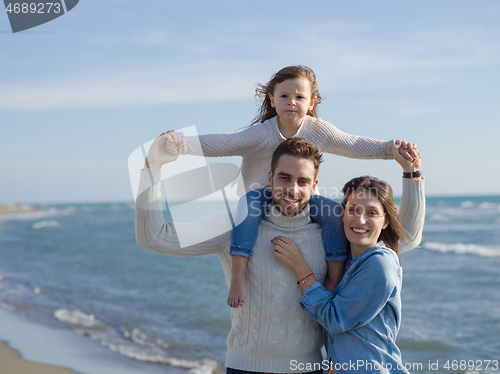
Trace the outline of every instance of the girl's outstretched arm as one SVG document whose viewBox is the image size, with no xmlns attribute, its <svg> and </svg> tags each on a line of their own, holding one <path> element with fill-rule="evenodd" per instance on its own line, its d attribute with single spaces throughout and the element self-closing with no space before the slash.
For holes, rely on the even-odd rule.
<svg viewBox="0 0 500 374">
<path fill-rule="evenodd" d="M 320 119 L 310 118 L 311 123 L 309 129 L 311 136 L 315 138 L 314 143 L 320 147 L 320 151 L 355 159 L 393 159 L 392 146 L 401 141 L 395 140 L 387 141 L 366 137 L 348 134 L 338 129 L 333 125 Z M 414 155 L 413 148 L 417 146 L 407 142 L 403 142 L 403 147 L 399 148 L 400 152 L 411 161 Z"/>
<path fill-rule="evenodd" d="M 259 125 L 255 125 L 242 131 L 230 134 L 213 134 L 185 137 L 182 139 L 183 145 L 181 154 L 185 154 L 209 157 L 220 157 L 243 156 L 253 152 L 258 148 L 264 146 L 268 143 L 269 137 L 266 130 Z"/>
</svg>

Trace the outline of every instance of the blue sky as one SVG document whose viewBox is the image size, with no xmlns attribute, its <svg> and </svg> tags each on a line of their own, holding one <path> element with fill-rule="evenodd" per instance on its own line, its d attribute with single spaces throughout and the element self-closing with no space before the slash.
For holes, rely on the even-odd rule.
<svg viewBox="0 0 500 374">
<path fill-rule="evenodd" d="M 302 1 L 138 1 L 82 0 L 71 12 L 51 22 L 23 32 L 12 34 L 6 13 L 0 13 L 0 202 L 51 202 L 132 201 L 132 194 L 128 174 L 127 158 L 132 151 L 164 131 L 195 125 L 198 133 L 229 133 L 249 124 L 257 111 L 254 95 L 255 84 L 267 82 L 273 73 L 285 66 L 299 64 L 309 65 L 316 73 L 321 94 L 327 98 L 319 107 L 320 116 L 345 132 L 382 139 L 406 139 L 417 143 L 422 154 L 427 195 L 455 195 L 500 194 L 500 174 L 495 164 L 500 118 L 500 3 L 496 1 L 322 1 L 309 3 Z M 320 185 L 341 187 L 351 177 L 366 174 L 374 175 L 391 182 L 397 194 L 400 190 L 400 167 L 393 161 L 361 161 L 328 155 L 319 175 Z"/>
</svg>

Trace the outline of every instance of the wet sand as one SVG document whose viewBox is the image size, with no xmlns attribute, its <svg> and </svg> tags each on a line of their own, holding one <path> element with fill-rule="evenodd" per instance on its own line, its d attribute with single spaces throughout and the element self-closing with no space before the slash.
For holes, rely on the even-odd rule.
<svg viewBox="0 0 500 374">
<path fill-rule="evenodd" d="M 79 374 L 76 372 L 66 368 L 27 361 L 21 358 L 18 352 L 8 346 L 6 342 L 0 340 L 0 373 L 5 374 Z"/>
</svg>

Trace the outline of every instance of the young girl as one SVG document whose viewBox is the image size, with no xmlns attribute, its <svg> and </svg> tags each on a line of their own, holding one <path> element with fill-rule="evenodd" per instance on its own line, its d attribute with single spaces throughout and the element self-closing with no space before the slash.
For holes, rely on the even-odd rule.
<svg viewBox="0 0 500 374">
<path fill-rule="evenodd" d="M 343 188 L 344 198 L 342 204 L 344 208 L 343 221 L 345 233 L 350 245 L 350 259 L 343 278 L 336 290 L 332 293 L 325 290 L 315 279 L 297 244 L 285 237 L 278 237 L 273 240 L 275 256 L 296 273 L 297 279 L 306 279 L 299 284 L 303 292 L 301 304 L 308 316 L 322 325 L 329 337 L 325 337 L 325 345 L 330 363 L 328 373 L 409 373 L 402 363 L 400 351 L 396 344 L 396 339 L 401 322 L 401 303 L 402 269 L 399 263 L 398 253 L 408 248 L 408 239 L 401 224 L 391 188 L 389 184 L 376 178 L 364 176 L 352 179 Z M 422 176 L 415 176 L 415 171 L 420 170 L 420 156 L 413 164 L 396 153 L 395 158 L 403 167 L 408 177 L 403 179 L 403 191 L 410 191 L 409 185 L 417 183 L 423 187 Z M 419 230 L 421 232 L 423 221 L 423 214 Z M 425 204 L 423 194 L 420 201 Z M 402 199 L 408 198 L 404 193 Z"/>
<path fill-rule="evenodd" d="M 197 137 L 185 137 L 180 133 L 173 131 L 168 132 L 167 148 L 171 154 L 181 153 L 209 157 L 241 156 L 243 158 L 237 188 L 238 196 L 266 186 L 272 154 L 280 143 L 289 137 L 301 137 L 313 142 L 320 151 L 357 159 L 392 159 L 392 146 L 400 141 L 384 141 L 347 134 L 340 131 L 331 124 L 317 117 L 317 106 L 321 101 L 314 72 L 310 68 L 303 66 L 289 66 L 276 73 L 266 85 L 258 85 L 256 95 L 262 102 L 259 112 L 249 127 L 243 131 L 232 134 L 222 134 L 204 135 Z M 227 304 L 235 308 L 245 304 L 245 288 L 246 266 L 257 237 L 257 230 L 263 211 L 262 207 L 267 199 L 263 191 L 255 191 L 247 195 L 246 200 L 240 201 L 236 222 L 239 216 L 246 215 L 246 219 L 234 228 L 231 241 L 232 269 L 232 279 Z M 341 280 L 343 264 L 347 256 L 345 241 L 339 214 L 338 204 L 328 199 L 316 195 L 311 200 L 311 218 L 322 225 L 322 232 L 328 264 L 328 275 L 324 285 L 332 292 Z M 413 144 L 404 142 L 399 151 L 410 160 L 416 155 Z M 299 203 L 300 196 L 290 196 L 289 203 L 292 208 Z"/>
</svg>

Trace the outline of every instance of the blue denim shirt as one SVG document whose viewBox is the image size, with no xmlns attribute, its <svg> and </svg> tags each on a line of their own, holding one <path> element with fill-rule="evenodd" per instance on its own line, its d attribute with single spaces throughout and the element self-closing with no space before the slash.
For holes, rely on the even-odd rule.
<svg viewBox="0 0 500 374">
<path fill-rule="evenodd" d="M 400 352 L 395 342 L 401 321 L 401 301 L 402 271 L 397 254 L 381 241 L 374 246 L 351 260 L 342 280 L 332 294 L 317 282 L 305 291 L 300 303 L 308 316 L 321 324 L 324 328 L 324 341 L 331 364 L 339 374 L 348 373 L 409 373 L 402 364 Z"/>
</svg>

